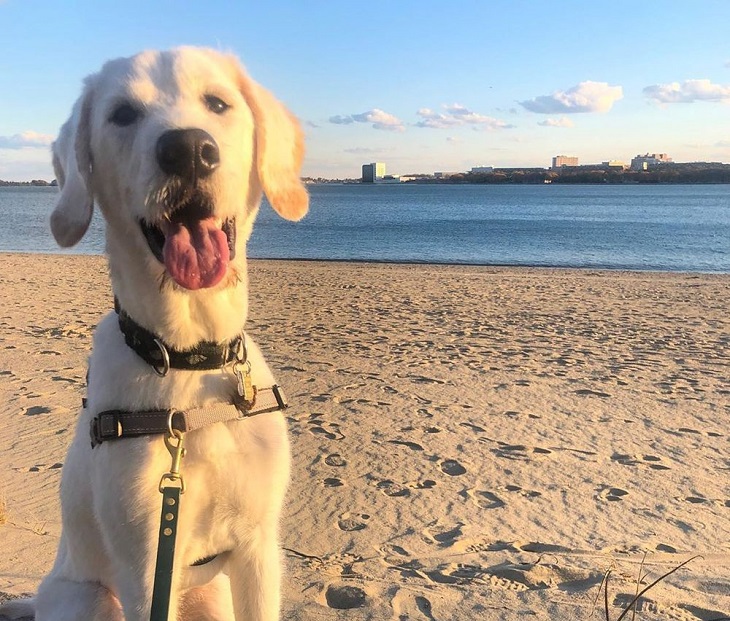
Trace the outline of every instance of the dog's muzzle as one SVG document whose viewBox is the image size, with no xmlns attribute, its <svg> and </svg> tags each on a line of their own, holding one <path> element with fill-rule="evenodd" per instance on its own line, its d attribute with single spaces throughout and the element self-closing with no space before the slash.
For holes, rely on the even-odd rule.
<svg viewBox="0 0 730 621">
<path fill-rule="evenodd" d="M 161 197 L 162 215 L 152 221 L 140 220 L 140 227 L 152 254 L 164 265 L 169 276 L 181 287 L 191 290 L 213 287 L 223 280 L 230 262 L 235 256 L 236 230 L 234 218 L 224 220 L 215 216 L 213 201 L 201 181 L 213 174 L 220 164 L 220 152 L 214 139 L 202 129 L 177 129 L 167 131 L 159 137 L 156 147 L 156 156 L 159 167 L 168 179 Z"/>
</svg>

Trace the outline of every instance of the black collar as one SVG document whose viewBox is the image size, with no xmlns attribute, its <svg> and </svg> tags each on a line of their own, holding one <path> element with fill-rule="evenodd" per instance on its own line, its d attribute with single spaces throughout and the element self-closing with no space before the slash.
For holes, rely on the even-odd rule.
<svg viewBox="0 0 730 621">
<path fill-rule="evenodd" d="M 115 297 L 115 309 L 119 318 L 119 325 L 125 339 L 125 343 L 160 374 L 164 376 L 169 368 L 188 370 L 211 370 L 221 368 L 238 359 L 245 360 L 245 345 L 241 334 L 227 343 L 217 343 L 206 341 L 201 341 L 192 348 L 185 350 L 177 350 L 168 345 L 153 333 L 147 330 L 138 324 L 121 308 Z"/>
</svg>

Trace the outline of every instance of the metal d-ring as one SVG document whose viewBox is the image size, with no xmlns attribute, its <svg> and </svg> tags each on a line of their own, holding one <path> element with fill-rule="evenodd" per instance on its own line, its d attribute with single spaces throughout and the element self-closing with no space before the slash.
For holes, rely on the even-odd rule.
<svg viewBox="0 0 730 621">
<path fill-rule="evenodd" d="M 248 362 L 248 353 L 246 341 L 245 333 L 241 332 L 238 347 L 236 354 L 236 362 L 243 363 Z"/>
<path fill-rule="evenodd" d="M 163 361 L 163 367 L 161 371 L 156 365 L 152 365 L 153 370 L 161 377 L 165 377 L 168 373 L 170 369 L 170 361 L 169 354 L 166 347 L 159 339 L 155 338 L 154 342 L 158 347 L 161 353 Z"/>
</svg>

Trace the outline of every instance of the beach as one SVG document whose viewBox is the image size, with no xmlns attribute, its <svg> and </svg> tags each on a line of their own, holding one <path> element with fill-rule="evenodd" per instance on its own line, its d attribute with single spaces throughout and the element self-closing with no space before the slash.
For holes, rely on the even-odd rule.
<svg viewBox="0 0 730 621">
<path fill-rule="evenodd" d="M 639 575 L 643 586 L 697 555 L 641 598 L 637 620 L 711 621 L 730 614 L 730 275 L 262 260 L 250 262 L 250 309 L 247 331 L 260 346 L 289 399 L 288 418 L 293 456 L 292 479 L 281 527 L 285 567 L 282 618 L 296 620 L 562 620 L 604 619 L 601 584 L 607 570 L 611 619 L 616 619 L 635 594 Z M 34 592 L 53 562 L 60 531 L 58 485 L 85 383 L 86 363 L 95 324 L 114 306 L 104 257 L 0 253 L 0 598 Z"/>
</svg>

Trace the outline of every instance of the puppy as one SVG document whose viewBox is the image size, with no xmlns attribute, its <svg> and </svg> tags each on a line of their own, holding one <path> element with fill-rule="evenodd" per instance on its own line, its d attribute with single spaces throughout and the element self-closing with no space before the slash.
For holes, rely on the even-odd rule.
<svg viewBox="0 0 730 621">
<path fill-rule="evenodd" d="M 36 621 L 149 621 L 160 525 L 160 478 L 170 470 L 171 457 L 161 432 L 114 439 L 127 422 L 99 431 L 102 412 L 203 409 L 239 404 L 240 419 L 206 424 L 186 433 L 182 473 L 186 487 L 181 499 L 168 619 L 257 621 L 277 619 L 280 603 L 280 554 L 277 538 L 278 521 L 289 474 L 289 449 L 281 399 L 254 417 L 240 401 L 243 378 L 261 394 L 276 383 L 256 344 L 242 336 L 247 312 L 246 247 L 263 192 L 281 217 L 298 221 L 308 210 L 308 196 L 298 177 L 303 156 L 302 132 L 296 120 L 272 95 L 250 79 L 234 58 L 206 49 L 185 47 L 163 52 L 151 51 L 109 62 L 85 81 L 85 88 L 53 146 L 53 162 L 61 192 L 51 218 L 52 233 L 62 247 L 75 245 L 87 231 L 95 202 L 106 220 L 106 248 L 117 312 L 110 312 L 96 328 L 89 366 L 88 396 L 64 465 L 61 486 L 62 534 L 55 564 L 32 600 L 10 602 L 0 612 L 13 617 L 35 614 Z M 194 362 L 203 345 L 224 351 L 222 364 L 201 371 Z M 158 358 L 146 361 L 135 346 L 148 335 L 159 348 Z M 190 368 L 169 362 L 175 352 L 193 360 Z M 225 350 L 237 349 L 233 362 Z"/>
</svg>

